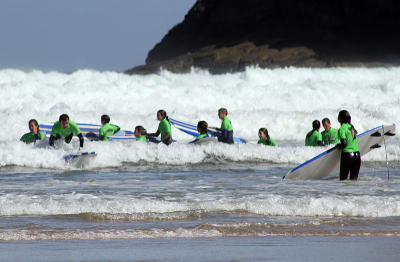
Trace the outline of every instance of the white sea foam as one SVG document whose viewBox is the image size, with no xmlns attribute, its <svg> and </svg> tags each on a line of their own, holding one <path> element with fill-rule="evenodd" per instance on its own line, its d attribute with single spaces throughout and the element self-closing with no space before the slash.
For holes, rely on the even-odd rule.
<svg viewBox="0 0 400 262">
<path fill-rule="evenodd" d="M 56 121 L 61 113 L 67 113 L 74 122 L 100 124 L 100 115 L 105 114 L 111 115 L 111 122 L 131 131 L 137 125 L 143 125 L 150 132 L 155 132 L 159 123 L 156 119 L 156 112 L 160 109 L 165 109 L 170 117 L 193 122 L 205 120 L 212 126 L 220 126 L 220 121 L 217 116 L 217 109 L 226 106 L 233 124 L 235 135 L 253 143 L 257 141 L 257 132 L 260 127 L 267 127 L 271 136 L 280 143 L 281 148 L 270 148 L 244 145 L 227 148 L 223 145 L 210 145 L 199 147 L 181 145 L 193 139 L 176 129 L 172 129 L 173 138 L 182 144 L 168 147 L 149 145 L 86 143 L 85 149 L 101 152 L 92 164 L 99 166 L 117 166 L 124 162 L 136 162 L 140 160 L 159 163 L 177 164 L 200 163 L 210 157 L 223 157 L 232 161 L 265 161 L 300 164 L 322 150 L 303 147 L 304 135 L 309 131 L 313 120 L 329 117 L 333 127 L 339 127 L 336 118 L 339 110 L 346 109 L 350 111 L 353 123 L 358 131 L 362 132 L 383 124 L 400 122 L 400 68 L 367 68 L 301 69 L 295 68 L 271 69 L 248 68 L 244 73 L 213 75 L 203 71 L 194 70 L 188 74 L 174 74 L 164 71 L 159 74 L 130 76 L 113 72 L 101 72 L 82 70 L 69 74 L 34 71 L 28 73 L 9 69 L 0 71 L 0 84 L 2 132 L 0 132 L 0 165 L 21 165 L 51 168 L 65 168 L 65 164 L 60 159 L 67 149 L 51 151 L 45 149 L 45 145 L 34 147 L 17 142 L 23 134 L 29 131 L 27 125 L 29 119 L 36 118 L 40 123 Z M 389 160 L 399 160 L 399 145 L 391 144 L 388 148 Z M 378 149 L 362 160 L 380 161 L 386 158 Z M 390 140 L 399 141 L 400 136 L 395 136 Z"/>
</svg>

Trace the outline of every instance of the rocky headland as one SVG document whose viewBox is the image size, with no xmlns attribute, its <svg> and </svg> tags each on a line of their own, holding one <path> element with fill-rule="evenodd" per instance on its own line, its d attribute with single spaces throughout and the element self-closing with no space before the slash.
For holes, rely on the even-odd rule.
<svg viewBox="0 0 400 262">
<path fill-rule="evenodd" d="M 331 1 L 307 0 L 198 0 L 185 17 L 184 21 L 172 28 L 162 40 L 149 52 L 145 65 L 135 67 L 124 72 L 130 74 L 146 74 L 159 72 L 160 68 L 177 73 L 187 73 L 194 67 L 208 70 L 214 74 L 242 71 L 248 66 L 257 66 L 263 68 L 271 68 L 292 66 L 299 67 L 316 67 L 363 66 L 369 67 L 384 66 L 396 66 L 400 64 L 400 0 L 335 0 Z"/>
</svg>

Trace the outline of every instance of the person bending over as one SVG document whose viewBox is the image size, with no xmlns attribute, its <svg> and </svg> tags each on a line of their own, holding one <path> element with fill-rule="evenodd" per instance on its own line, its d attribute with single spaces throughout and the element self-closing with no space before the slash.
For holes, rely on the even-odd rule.
<svg viewBox="0 0 400 262">
<path fill-rule="evenodd" d="M 80 141 L 80 145 L 79 149 L 83 148 L 84 140 L 83 136 L 79 128 L 75 122 L 69 119 L 69 117 L 67 114 L 64 114 L 60 115 L 59 120 L 53 125 L 50 138 L 49 140 L 49 144 L 50 146 L 54 146 L 54 142 L 55 140 L 64 139 L 67 144 L 69 144 L 72 139 L 74 133 L 77 135 Z"/>
</svg>

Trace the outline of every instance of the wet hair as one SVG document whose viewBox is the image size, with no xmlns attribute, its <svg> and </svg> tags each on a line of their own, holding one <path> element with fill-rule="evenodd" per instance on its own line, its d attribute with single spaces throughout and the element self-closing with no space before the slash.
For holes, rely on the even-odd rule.
<svg viewBox="0 0 400 262">
<path fill-rule="evenodd" d="M 330 120 L 327 118 L 325 118 L 321 121 L 323 125 L 326 121 L 329 125 L 330 124 Z"/>
<path fill-rule="evenodd" d="M 164 119 L 168 119 L 166 120 L 170 123 L 169 119 L 166 112 L 164 110 L 160 110 L 156 113 L 159 113 L 162 117 Z"/>
<path fill-rule="evenodd" d="M 142 136 L 145 135 L 147 135 L 147 130 L 142 126 L 137 126 L 136 125 L 135 130 L 138 130 Z"/>
<path fill-rule="evenodd" d="M 308 133 L 306 137 L 309 138 L 315 131 L 319 131 L 317 130 L 319 129 L 321 125 L 319 120 L 314 120 L 312 123 L 313 130 L 312 128 L 312 130 L 309 134 Z"/>
<path fill-rule="evenodd" d="M 59 119 L 60 123 L 61 121 L 65 121 L 69 120 L 69 116 L 67 114 L 63 114 L 61 115 L 60 115 Z"/>
<path fill-rule="evenodd" d="M 110 122 L 110 117 L 107 115 L 102 115 L 101 117 L 101 121 L 105 121 L 103 122 L 108 123 Z"/>
<path fill-rule="evenodd" d="M 28 123 L 29 126 L 32 122 L 35 123 L 36 126 L 38 126 L 38 134 L 40 131 L 38 121 L 35 119 L 31 119 Z"/>
<path fill-rule="evenodd" d="M 351 117 L 348 111 L 344 110 L 341 110 L 338 115 L 338 119 L 340 117 L 342 121 L 342 123 L 346 123 L 351 125 L 351 131 L 353 134 L 354 139 L 355 139 L 358 133 L 357 131 L 351 123 Z"/>
<path fill-rule="evenodd" d="M 208 125 L 206 121 L 199 121 L 197 127 L 200 128 L 200 133 L 203 134 L 207 134 L 208 132 Z"/>
<path fill-rule="evenodd" d="M 261 128 L 260 127 L 259 132 L 263 132 L 266 136 L 266 144 L 269 145 L 270 145 L 270 137 L 268 133 L 268 130 L 265 128 Z"/>
<path fill-rule="evenodd" d="M 226 108 L 220 108 L 218 111 L 218 113 L 221 112 L 225 114 L 226 115 L 228 115 L 228 112 Z"/>
</svg>

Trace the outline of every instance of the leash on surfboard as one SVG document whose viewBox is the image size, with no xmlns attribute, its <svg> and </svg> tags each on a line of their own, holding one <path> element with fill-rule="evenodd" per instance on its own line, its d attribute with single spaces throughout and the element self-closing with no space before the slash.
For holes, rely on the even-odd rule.
<svg viewBox="0 0 400 262">
<path fill-rule="evenodd" d="M 385 148 L 386 160 L 387 169 L 388 175 L 388 181 L 389 179 L 389 168 L 388 164 L 387 151 L 385 139 L 385 136 L 384 125 L 382 125 L 383 131 L 383 136 Z"/>
</svg>

